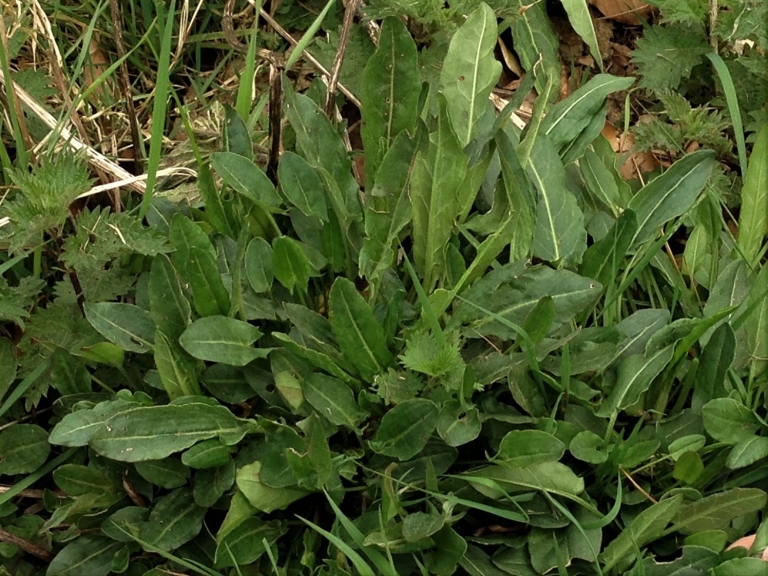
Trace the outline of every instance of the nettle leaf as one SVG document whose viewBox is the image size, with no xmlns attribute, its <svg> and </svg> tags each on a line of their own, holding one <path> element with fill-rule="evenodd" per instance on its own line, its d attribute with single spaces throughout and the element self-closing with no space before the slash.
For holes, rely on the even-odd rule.
<svg viewBox="0 0 768 576">
<path fill-rule="evenodd" d="M 321 179 L 309 164 L 300 156 L 287 150 L 281 155 L 278 170 L 278 177 L 282 191 L 289 201 L 308 217 L 316 216 L 324 221 L 328 221 L 327 207 L 324 187 Z"/>
<path fill-rule="evenodd" d="M 388 17 L 383 20 L 379 40 L 379 45 L 374 55 L 368 59 L 363 74 L 363 89 L 360 94 L 362 123 L 361 134 L 366 154 L 366 171 L 367 179 L 372 182 L 377 178 L 379 165 L 396 137 L 404 131 L 413 131 L 418 113 L 418 102 L 421 86 L 417 48 L 405 24 L 395 17 Z"/>
<path fill-rule="evenodd" d="M 691 209 L 707 182 L 716 163 L 714 151 L 708 150 L 700 150 L 684 157 L 676 162 L 663 174 L 652 180 L 633 196 L 627 207 L 637 214 L 638 229 L 632 241 L 634 247 L 659 235 L 661 227 L 667 222 Z"/>
<path fill-rule="evenodd" d="M 460 353 L 458 342 L 451 342 L 439 343 L 437 339 L 433 333 L 414 333 L 407 341 L 404 354 L 399 357 L 405 367 L 417 372 L 421 372 L 430 376 L 437 377 L 459 369 L 463 363 Z"/>
<path fill-rule="evenodd" d="M 375 317 L 372 310 L 357 290 L 354 284 L 345 278 L 338 278 L 334 283 L 329 296 L 329 314 L 332 330 L 342 352 L 347 359 L 359 372 L 366 381 L 372 382 L 375 375 L 384 371 L 392 364 L 393 358 L 387 347 L 386 336 L 382 327 Z"/>
<path fill-rule="evenodd" d="M 396 406 L 387 412 L 384 416 L 374 438 L 370 442 L 370 446 L 375 452 L 404 461 L 409 459 L 418 454 L 424 447 L 437 426 L 439 415 L 439 409 L 435 403 L 423 398 L 406 401 Z"/>
<path fill-rule="evenodd" d="M 525 467 L 542 463 L 558 461 L 563 456 L 566 446 L 553 435 L 543 431 L 535 430 L 513 430 L 505 435 L 500 444 L 494 460 L 510 467 Z"/>
<path fill-rule="evenodd" d="M 244 422 L 239 420 L 225 407 L 206 403 L 185 402 L 180 404 L 173 404 L 162 406 L 146 406 L 118 413 L 99 425 L 90 437 L 90 445 L 98 454 L 111 459 L 126 462 L 133 462 L 162 459 L 174 453 L 187 449 L 199 441 L 218 437 L 227 444 L 238 441 L 246 432 L 248 428 Z"/>
<path fill-rule="evenodd" d="M 494 51 L 497 41 L 497 30 L 496 17 L 492 9 L 486 4 L 481 2 L 452 37 L 441 71 L 440 82 L 441 92 L 445 95 L 448 114 L 454 131 L 457 135 L 463 149 L 472 139 L 478 123 L 487 104 L 487 100 L 501 73 L 501 64 L 494 58 Z"/>
<path fill-rule="evenodd" d="M 218 269 L 216 252 L 209 238 L 197 224 L 178 213 L 171 221 L 169 233 L 170 242 L 175 250 L 170 257 L 179 276 L 191 287 L 196 310 L 202 316 L 225 315 L 229 313 L 230 305 L 229 294 L 224 286 Z"/>
<path fill-rule="evenodd" d="M 236 366 L 244 366 L 255 359 L 265 357 L 270 349 L 255 348 L 252 344 L 262 336 L 261 330 L 252 325 L 242 321 L 222 316 L 211 316 L 196 320 L 184 332 L 179 339 L 181 346 L 193 357 L 213 362 L 220 362 Z"/>
<path fill-rule="evenodd" d="M 694 67 L 703 61 L 703 56 L 711 51 L 702 27 L 697 26 L 651 26 L 644 30 L 643 37 L 637 40 L 632 60 L 638 66 L 638 72 L 642 77 L 640 87 L 658 90 L 674 89 L 678 88 L 682 80 L 689 77 Z"/>
<path fill-rule="evenodd" d="M 214 152 L 210 158 L 211 166 L 217 171 L 226 184 L 230 186 L 237 192 L 257 204 L 276 209 L 281 207 L 282 201 L 274 186 L 265 173 L 251 160 L 233 152 Z"/>
<path fill-rule="evenodd" d="M 0 432 L 0 475 L 28 474 L 38 469 L 47 459 L 50 449 L 47 432 L 39 426 L 30 424 L 16 424 Z"/>
<path fill-rule="evenodd" d="M 410 184 L 410 194 L 413 210 L 413 250 L 415 266 L 422 276 L 425 291 L 430 292 L 444 273 L 446 268 L 446 248 L 452 234 L 455 219 L 460 209 L 458 202 L 459 189 L 467 172 L 467 159 L 449 124 L 444 102 L 441 98 L 437 132 L 430 135 L 430 143 L 426 158 L 421 152 L 417 153 Z"/>
<path fill-rule="evenodd" d="M 92 326 L 104 337 L 124 350 L 140 353 L 144 353 L 152 350 L 155 334 L 155 325 L 151 315 L 147 310 L 131 304 L 106 302 L 85 303 L 86 317 Z"/>
</svg>

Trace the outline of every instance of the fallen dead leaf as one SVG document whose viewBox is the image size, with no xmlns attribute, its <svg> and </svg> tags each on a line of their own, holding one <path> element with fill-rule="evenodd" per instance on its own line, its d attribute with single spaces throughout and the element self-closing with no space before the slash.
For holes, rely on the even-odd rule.
<svg viewBox="0 0 768 576">
<path fill-rule="evenodd" d="M 644 0 L 588 0 L 594 6 L 607 18 L 631 25 L 638 25 L 643 23 L 637 16 L 647 20 L 654 8 Z"/>
<path fill-rule="evenodd" d="M 755 534 L 743 537 L 737 540 L 728 546 L 727 550 L 731 550 L 735 548 L 741 547 L 750 550 L 753 546 L 756 539 L 756 535 Z M 768 547 L 762 551 L 761 556 L 761 560 L 768 562 Z"/>
<path fill-rule="evenodd" d="M 626 133 L 620 134 L 613 125 L 606 123 L 602 131 L 602 135 L 608 140 L 612 147 L 619 157 L 626 157 L 619 169 L 619 173 L 625 180 L 629 180 L 638 176 L 643 173 L 650 172 L 654 170 L 659 166 L 659 162 L 651 151 L 639 152 L 631 152 L 634 145 L 634 135 L 631 133 Z"/>
</svg>

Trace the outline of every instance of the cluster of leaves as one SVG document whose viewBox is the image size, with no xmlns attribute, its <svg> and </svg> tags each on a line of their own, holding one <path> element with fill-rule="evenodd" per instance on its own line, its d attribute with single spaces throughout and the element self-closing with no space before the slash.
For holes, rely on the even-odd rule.
<svg viewBox="0 0 768 576">
<path fill-rule="evenodd" d="M 738 241 L 722 225 L 719 205 L 706 186 L 718 162 L 711 149 L 689 153 L 633 194 L 618 174 L 610 145 L 601 136 L 608 94 L 627 89 L 634 80 L 598 73 L 561 103 L 549 106 L 554 70 L 521 57 L 541 95 L 525 132 L 507 122 L 526 90 L 499 116 L 488 98 L 502 70 L 494 55 L 498 27 L 494 10 L 481 3 L 453 34 L 437 78 L 424 78 L 413 36 L 398 18 L 384 19 L 378 48 L 365 65 L 360 93 L 366 181 L 360 185 L 337 127 L 322 113 L 322 86 L 297 94 L 284 78 L 285 113 L 295 148 L 282 153 L 275 183 L 256 165 L 246 124 L 232 114 L 222 150 L 198 164 L 201 203 L 189 206 L 154 197 L 145 227 L 134 214 L 86 208 L 69 222 L 65 200 L 52 212 L 44 254 L 13 207 L 44 206 L 46 170 L 25 175 L 8 210 L 8 240 L 18 254 L 0 263 L 3 318 L 17 324 L 0 339 L 0 472 L 12 486 L 0 495 L 1 529 L 56 555 L 46 568 L 9 541 L 0 542 L 0 575 L 154 575 L 170 571 L 205 574 L 472 574 L 765 574 L 765 564 L 741 551 L 723 552 L 728 542 L 757 531 L 757 546 L 768 544 L 767 493 L 761 489 L 768 449 L 764 412 L 768 357 L 768 267 L 762 266 L 767 219 L 768 129 L 758 135 L 745 176 Z M 667 241 L 682 225 L 692 225 L 681 263 L 668 257 Z M 536 5 L 507 23 L 523 32 L 541 15 Z M 18 494 L 33 484 L 44 489 L 39 504 L 26 509 Z M 33 313 L 35 292 L 44 278 L 51 285 Z M 77 174 L 77 161 L 58 159 L 69 170 Z M 41 265 L 27 269 L 27 249 Z"/>
</svg>

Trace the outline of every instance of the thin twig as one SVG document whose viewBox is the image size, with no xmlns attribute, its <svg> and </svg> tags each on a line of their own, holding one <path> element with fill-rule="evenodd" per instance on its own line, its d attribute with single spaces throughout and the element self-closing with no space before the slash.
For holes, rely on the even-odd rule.
<svg viewBox="0 0 768 576">
<path fill-rule="evenodd" d="M 647 499 L 653 504 L 657 504 L 659 502 L 654 498 L 637 483 L 632 477 L 624 468 L 620 467 L 621 471 L 634 487 Z"/>
<path fill-rule="evenodd" d="M 51 562 L 54 557 L 53 553 L 46 549 L 32 542 L 17 535 L 0 528 L 0 541 L 8 542 L 9 543 L 26 553 L 36 557 L 45 562 Z"/>
<path fill-rule="evenodd" d="M 335 93 L 339 78 L 341 69 L 348 44 L 356 10 L 356 0 L 346 0 L 345 12 L 341 32 L 339 38 L 337 50 L 331 70 L 326 97 L 325 107 L 326 115 L 330 118 L 333 113 L 335 105 Z"/>
</svg>

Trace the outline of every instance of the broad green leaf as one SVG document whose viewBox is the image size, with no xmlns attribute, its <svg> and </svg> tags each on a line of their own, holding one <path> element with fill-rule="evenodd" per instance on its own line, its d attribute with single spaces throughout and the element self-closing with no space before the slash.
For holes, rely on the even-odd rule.
<svg viewBox="0 0 768 576">
<path fill-rule="evenodd" d="M 157 332 L 155 337 L 154 356 L 155 364 L 162 383 L 165 390 L 171 400 L 184 396 L 201 395 L 197 380 L 195 362 L 167 338 L 163 332 Z"/>
<path fill-rule="evenodd" d="M 94 467 L 74 464 L 65 464 L 53 471 L 53 477 L 58 487 L 70 496 L 75 497 L 90 494 L 100 494 L 113 493 L 117 495 L 120 486 L 115 483 L 102 471 Z"/>
<path fill-rule="evenodd" d="M 187 488 L 181 488 L 159 499 L 152 510 L 146 523 L 141 526 L 140 538 L 149 544 L 163 551 L 172 551 L 194 538 L 200 532 L 207 509 L 199 506 L 194 501 L 191 489 Z"/>
<path fill-rule="evenodd" d="M 382 327 L 375 317 L 372 310 L 357 290 L 354 284 L 345 278 L 338 278 L 334 283 L 329 296 L 329 314 L 332 330 L 342 352 L 349 362 L 353 364 L 367 382 L 372 382 L 375 375 L 385 371 L 392 363 L 393 359 L 387 347 L 386 336 Z"/>
<path fill-rule="evenodd" d="M 639 401 L 640 397 L 651 385 L 654 380 L 672 359 L 674 352 L 674 346 L 667 346 L 648 356 L 639 354 L 631 356 L 622 361 L 618 369 L 618 379 L 613 389 L 603 402 L 597 414 L 604 417 L 611 417 Z"/>
<path fill-rule="evenodd" d="M 764 377 L 768 368 L 768 265 L 763 265 L 751 283 L 750 290 L 747 300 L 747 304 L 751 310 L 743 325 L 746 336 L 746 349 L 749 355 L 749 371 L 750 381 L 754 382 Z"/>
<path fill-rule="evenodd" d="M 302 386 L 304 397 L 309 404 L 320 414 L 333 424 L 339 426 L 346 426 L 354 430 L 358 427 L 360 423 L 368 414 L 357 405 L 352 391 L 348 385 L 336 378 L 317 373 L 314 373 L 303 381 Z"/>
<path fill-rule="evenodd" d="M 50 373 L 51 385 L 63 396 L 74 394 L 86 394 L 91 392 L 91 377 L 83 361 L 61 348 L 59 348 L 54 353 L 52 357 Z M 5 359 L 2 356 L 2 344 L 0 341 L 0 367 Z M 14 357 L 12 366 L 15 373 L 16 368 L 15 361 Z M 0 399 L 2 399 L 2 384 L 0 382 Z"/>
<path fill-rule="evenodd" d="M 268 292 L 272 285 L 274 275 L 273 268 L 273 258 L 272 247 L 262 238 L 254 238 L 248 245 L 245 256 L 245 263 L 246 275 L 249 283 L 256 293 L 261 293 Z"/>
<path fill-rule="evenodd" d="M 406 25 L 396 17 L 386 17 L 382 23 L 378 47 L 374 55 L 369 58 L 363 72 L 363 89 L 360 94 L 362 123 L 361 134 L 366 154 L 366 188 L 369 192 L 371 188 L 368 183 L 378 179 L 379 166 L 396 137 L 404 131 L 413 131 L 418 113 L 418 102 L 421 86 L 417 48 Z"/>
<path fill-rule="evenodd" d="M 505 466 L 489 466 L 467 474 L 463 476 L 476 490 L 488 497 L 495 499 L 500 499 L 505 496 L 500 490 L 509 491 L 538 490 L 567 497 L 576 497 L 585 490 L 584 480 L 580 478 L 567 466 L 558 462 L 545 462 L 525 467 L 516 468 Z M 493 480 L 497 484 L 493 486 L 481 480 Z"/>
<path fill-rule="evenodd" d="M 703 546 L 689 545 L 685 545 L 682 549 L 682 556 L 670 562 L 658 562 L 653 558 L 649 558 L 645 559 L 644 566 L 645 576 L 685 576 L 695 574 L 707 574 L 709 569 L 713 568 L 722 562 L 720 556 L 715 550 Z"/>
<path fill-rule="evenodd" d="M 159 406 L 145 406 L 125 412 L 118 413 L 99 426 L 90 438 L 90 445 L 98 454 L 111 459 L 126 462 L 135 462 L 149 460 L 158 460 L 190 447 L 199 441 L 217 437 L 228 443 L 241 437 L 246 431 L 246 425 L 237 419 L 227 408 L 204 403 L 188 403 Z"/>
<path fill-rule="evenodd" d="M 0 475 L 30 474 L 43 465 L 47 459 L 50 449 L 47 432 L 39 426 L 30 424 L 15 424 L 0 432 Z"/>
<path fill-rule="evenodd" d="M 717 441 L 732 444 L 752 438 L 759 427 L 759 423 L 751 410 L 734 398 L 716 398 L 704 405 L 701 410 L 704 427 L 709 435 Z"/>
<path fill-rule="evenodd" d="M 459 189 L 464 179 L 467 169 L 467 159 L 451 129 L 445 108 L 444 100 L 441 100 L 437 131 L 430 135 L 430 141 L 427 154 L 417 153 L 410 183 L 410 197 L 412 204 L 413 246 L 414 262 L 423 279 L 424 288 L 427 293 L 431 292 L 445 271 L 446 248 L 454 227 L 454 222 L 460 208 L 458 204 Z"/>
<path fill-rule="evenodd" d="M 716 163 L 714 151 L 708 150 L 700 150 L 684 157 L 676 162 L 663 174 L 653 179 L 632 197 L 627 207 L 637 214 L 638 228 L 630 244 L 635 247 L 659 235 L 661 227 L 670 220 L 687 212 L 693 205 L 706 184 Z"/>
<path fill-rule="evenodd" d="M 152 350 L 155 334 L 155 325 L 150 314 L 147 310 L 131 304 L 107 302 L 90 303 L 86 302 L 85 307 L 86 317 L 91 325 L 106 339 L 127 351 L 142 353 Z"/>
<path fill-rule="evenodd" d="M 538 192 L 534 230 L 531 252 L 534 256 L 550 262 L 558 262 L 566 260 L 579 260 L 586 249 L 586 230 L 584 226 L 584 217 L 578 205 L 576 198 L 567 188 L 565 169 L 552 144 L 545 135 L 539 134 L 535 141 L 526 171 L 531 181 L 535 186 Z"/>
<path fill-rule="evenodd" d="M 236 528 L 226 535 L 217 546 L 215 556 L 215 567 L 220 568 L 225 568 L 237 565 L 242 566 L 251 565 L 263 555 L 267 550 L 266 546 L 271 546 L 285 533 L 285 529 L 278 521 L 264 522 L 261 518 L 252 517 L 247 519 Z"/>
<path fill-rule="evenodd" d="M 224 104 L 226 121 L 224 128 L 224 145 L 226 150 L 240 155 L 247 158 L 252 159 L 253 155 L 253 144 L 251 140 L 247 125 L 236 109 L 229 105 Z"/>
<path fill-rule="evenodd" d="M 768 575 L 768 567 L 763 559 L 759 557 L 741 557 L 727 560 L 709 571 L 710 576 L 764 576 Z"/>
<path fill-rule="evenodd" d="M 209 162 L 205 160 L 199 159 L 197 168 L 198 176 L 197 180 L 200 196 L 205 206 L 205 216 L 206 220 L 214 229 L 223 234 L 229 235 L 233 234 L 225 211 L 220 192 L 215 185 Z"/>
<path fill-rule="evenodd" d="M 122 400 L 103 402 L 90 409 L 81 409 L 66 415 L 52 430 L 48 439 L 49 444 L 71 447 L 86 446 L 92 436 L 106 421 L 119 412 L 138 409 L 142 406 L 138 402 Z"/>
<path fill-rule="evenodd" d="M 608 545 L 600 556 L 606 570 L 610 570 L 616 565 L 622 566 L 635 554 L 635 550 L 640 549 L 648 543 L 660 537 L 664 529 L 680 509 L 682 502 L 682 495 L 678 495 L 661 501 L 644 510 L 629 523 L 621 534 Z"/>
<path fill-rule="evenodd" d="M 439 409 L 435 403 L 423 398 L 406 401 L 389 410 L 384 416 L 374 438 L 370 442 L 370 446 L 375 452 L 404 461 L 416 456 L 424 447 L 435 429 L 439 418 Z"/>
<path fill-rule="evenodd" d="M 152 262 L 148 287 L 151 317 L 156 327 L 172 341 L 176 340 L 190 323 L 191 311 L 189 302 L 183 293 L 179 279 L 170 259 L 165 254 L 158 254 Z"/>
<path fill-rule="evenodd" d="M 275 388 L 288 406 L 295 411 L 300 410 L 304 402 L 304 397 L 301 384 L 301 378 L 306 377 L 308 371 L 306 366 L 290 354 L 278 349 L 273 352 L 270 357 L 271 370 L 274 378 Z"/>
<path fill-rule="evenodd" d="M 618 184 L 612 172 L 613 166 L 609 167 L 593 148 L 588 148 L 579 162 L 580 171 L 591 194 L 609 209 L 614 216 L 619 216 L 625 205 L 622 199 Z"/>
<path fill-rule="evenodd" d="M 236 478 L 237 486 L 253 507 L 265 513 L 270 513 L 276 510 L 283 509 L 293 502 L 302 498 L 310 493 L 302 489 L 288 487 L 284 488 L 273 488 L 262 483 L 261 478 L 262 462 L 256 461 L 239 469 Z"/>
<path fill-rule="evenodd" d="M 515 50 L 519 56 L 520 62 L 525 70 L 536 77 L 536 89 L 539 94 L 545 93 L 545 86 L 549 81 L 558 86 L 561 72 L 561 64 L 558 51 L 560 43 L 553 29 L 551 20 L 547 14 L 545 6 L 540 3 L 528 3 L 524 0 L 516 0 L 508 7 L 518 12 L 511 18 L 512 28 L 512 36 Z"/>
<path fill-rule="evenodd" d="M 538 301 L 534 307 L 528 314 L 523 322 L 522 327 L 526 332 L 534 344 L 539 344 L 549 332 L 555 319 L 556 311 L 554 302 L 551 296 L 545 296 Z"/>
<path fill-rule="evenodd" d="M 765 237 L 768 232 L 768 126 L 764 126 L 758 135 L 753 148 L 741 193 L 741 209 L 739 219 L 739 226 L 738 243 L 747 262 L 754 265 L 761 252 Z"/>
<path fill-rule="evenodd" d="M 46 576 L 81 576 L 85 575 L 92 576 L 108 576 L 111 572 L 111 564 L 114 556 L 124 544 L 100 536 L 88 535 L 81 535 L 64 547 L 51 562 L 46 571 Z"/>
<path fill-rule="evenodd" d="M 562 3 L 565 9 L 572 27 L 579 35 L 589 47 L 591 54 L 601 70 L 603 70 L 602 59 L 595 30 L 590 13 L 587 0 L 563 0 Z"/>
<path fill-rule="evenodd" d="M 569 97 L 553 106 L 548 112 L 542 124 L 542 129 L 556 150 L 560 150 L 579 135 L 589 124 L 593 117 L 600 112 L 606 98 L 610 94 L 617 91 L 625 90 L 633 84 L 635 78 L 614 76 L 607 74 L 597 74 L 581 87 L 572 93 Z M 578 0 L 567 0 L 572 4 Z"/>
<path fill-rule="evenodd" d="M 356 379 L 339 367 L 335 359 L 327 354 L 302 345 L 291 339 L 288 335 L 277 332 L 272 332 L 271 336 L 277 340 L 290 352 L 296 356 L 308 362 L 317 368 L 324 371 L 347 384 L 359 389 L 359 383 Z"/>
<path fill-rule="evenodd" d="M 629 209 L 622 213 L 606 236 L 587 249 L 579 272 L 586 277 L 593 278 L 606 286 L 612 279 L 616 278 L 625 261 L 628 248 L 637 230 L 637 219 L 635 213 Z"/>
<path fill-rule="evenodd" d="M 505 435 L 501 441 L 494 461 L 509 467 L 521 468 L 533 466 L 541 463 L 558 461 L 563 455 L 565 451 L 565 445 L 553 435 L 543 431 L 535 430 L 513 430 Z"/>
<path fill-rule="evenodd" d="M 255 326 L 235 319 L 222 316 L 210 316 L 195 321 L 184 332 L 179 339 L 181 346 L 193 357 L 213 362 L 220 362 L 236 366 L 244 366 L 256 358 L 264 357 L 268 351 L 253 347 L 254 342 L 263 335 Z"/>
<path fill-rule="evenodd" d="M 583 430 L 575 435 L 571 441 L 569 446 L 569 450 L 574 457 L 585 462 L 592 464 L 601 464 L 607 460 L 609 455 L 605 448 L 604 442 L 602 438 L 590 430 Z"/>
<path fill-rule="evenodd" d="M 457 400 L 449 400 L 443 404 L 437 425 L 437 429 L 438 433 L 445 443 L 451 446 L 458 446 L 466 444 L 476 439 L 480 434 L 482 427 L 482 423 L 479 410 L 476 407 L 464 406 Z"/>
<path fill-rule="evenodd" d="M 730 324 L 724 323 L 715 330 L 702 352 L 698 368 L 696 372 L 691 405 L 695 411 L 700 412 L 702 407 L 713 399 L 727 396 L 724 384 L 727 372 L 733 363 L 736 345 L 736 337 Z"/>
<path fill-rule="evenodd" d="M 236 473 L 236 466 L 234 460 L 230 460 L 225 464 L 218 467 L 201 469 L 195 472 L 194 478 L 193 495 L 195 502 L 200 506 L 208 508 L 217 503 L 222 496 L 234 486 Z"/>
<path fill-rule="evenodd" d="M 226 465 L 231 459 L 229 447 L 224 445 L 217 439 L 211 439 L 200 442 L 183 453 L 181 457 L 182 463 L 192 468 L 199 469 L 208 469 Z"/>
<path fill-rule="evenodd" d="M 201 382 L 210 393 L 216 398 L 225 403 L 236 404 L 244 402 L 253 397 L 255 393 L 242 369 L 238 367 L 228 364 L 216 363 L 205 368 L 200 377 Z M 251 368 L 247 368 L 248 371 L 256 372 L 259 369 Z"/>
<path fill-rule="evenodd" d="M 196 310 L 202 316 L 210 316 L 218 314 L 228 314 L 230 307 L 229 295 L 223 283 L 218 269 L 216 253 L 210 240 L 203 230 L 193 222 L 181 214 L 177 214 L 171 222 L 169 236 L 171 244 L 175 250 L 170 257 L 174 267 L 183 281 L 187 283 L 191 289 Z"/>
<path fill-rule="evenodd" d="M 501 64 L 495 59 L 494 52 L 497 41 L 497 32 L 496 17 L 492 9 L 482 1 L 454 34 L 452 38 L 441 70 L 440 83 L 441 92 L 445 96 L 447 109 L 451 124 L 462 148 L 466 147 L 475 135 L 477 125 L 486 106 L 488 98 L 501 73 Z"/>
<path fill-rule="evenodd" d="M 170 457 L 159 460 L 151 460 L 136 462 L 135 469 L 143 478 L 151 483 L 166 489 L 171 489 L 180 487 L 185 485 L 190 475 L 190 469 L 178 459 L 173 457 Z"/>
<path fill-rule="evenodd" d="M 768 501 L 768 495 L 762 490 L 755 488 L 733 488 L 700 499 L 681 508 L 674 518 L 673 528 L 686 534 L 692 534 L 705 531 L 723 529 L 734 519 L 744 515 L 762 510 Z"/>
<path fill-rule="evenodd" d="M 324 221 L 328 221 L 327 207 L 322 180 L 307 162 L 300 156 L 287 150 L 281 155 L 278 170 L 278 176 L 282 192 L 292 204 L 308 217 L 317 217 Z"/>
<path fill-rule="evenodd" d="M 300 293 L 306 293 L 312 268 L 307 256 L 299 243 L 287 236 L 281 236 L 274 240 L 272 248 L 272 262 L 274 277 L 292 293 L 297 287 Z"/>
<path fill-rule="evenodd" d="M 280 209 L 282 201 L 274 186 L 265 173 L 251 160 L 233 152 L 215 152 L 210 157 L 211 165 L 219 174 L 227 185 L 231 186 L 235 191 L 257 204 L 274 209 Z"/>
<path fill-rule="evenodd" d="M 744 439 L 735 444 L 729 453 L 726 462 L 726 466 L 733 470 L 745 467 L 765 458 L 768 457 L 768 438 L 761 436 L 754 436 L 751 438 Z"/>
</svg>

